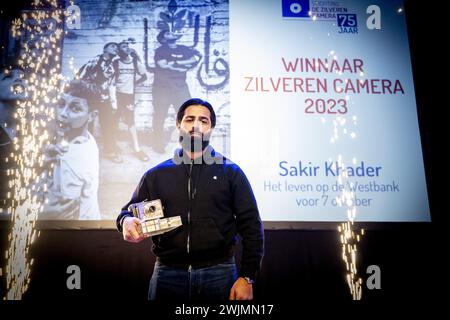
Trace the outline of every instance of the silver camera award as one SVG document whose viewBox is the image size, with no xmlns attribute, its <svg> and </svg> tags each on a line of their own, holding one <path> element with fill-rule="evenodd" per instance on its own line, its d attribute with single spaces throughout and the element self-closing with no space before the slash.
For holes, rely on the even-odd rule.
<svg viewBox="0 0 450 320">
<path fill-rule="evenodd" d="M 133 213 L 133 216 L 141 220 L 141 224 L 143 233 L 147 236 L 153 236 L 161 234 L 172 230 L 182 225 L 181 216 L 176 216 L 172 217 L 164 218 L 163 207 L 161 201 L 158 199 L 151 201 L 145 201 L 133 204 L 128 207 L 128 210 Z"/>
</svg>

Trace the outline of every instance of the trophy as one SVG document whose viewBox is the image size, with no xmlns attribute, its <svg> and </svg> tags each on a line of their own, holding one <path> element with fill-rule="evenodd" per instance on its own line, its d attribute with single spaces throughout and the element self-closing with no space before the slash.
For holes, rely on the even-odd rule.
<svg viewBox="0 0 450 320">
<path fill-rule="evenodd" d="M 163 207 L 161 201 L 158 199 L 151 201 L 145 201 L 137 203 L 131 204 L 128 208 L 129 211 L 132 212 L 134 217 L 140 219 L 143 233 L 147 236 L 153 236 L 161 234 L 175 229 L 182 225 L 181 216 L 176 216 L 172 217 L 164 218 Z"/>
</svg>

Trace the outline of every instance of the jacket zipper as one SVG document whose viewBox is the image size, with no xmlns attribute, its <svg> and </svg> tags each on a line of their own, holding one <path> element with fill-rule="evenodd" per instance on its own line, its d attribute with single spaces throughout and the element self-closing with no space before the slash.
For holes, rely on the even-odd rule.
<svg viewBox="0 0 450 320">
<path fill-rule="evenodd" d="M 192 168 L 193 164 L 191 164 L 190 167 L 189 175 L 188 180 L 188 192 L 189 200 L 188 219 L 188 227 L 187 244 L 187 252 L 189 255 L 190 251 L 190 220 L 191 202 L 191 182 Z"/>
</svg>

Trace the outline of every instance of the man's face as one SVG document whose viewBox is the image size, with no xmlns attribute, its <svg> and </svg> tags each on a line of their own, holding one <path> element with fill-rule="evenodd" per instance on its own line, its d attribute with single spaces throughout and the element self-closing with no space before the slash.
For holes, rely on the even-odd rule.
<svg viewBox="0 0 450 320">
<path fill-rule="evenodd" d="M 10 70 L 5 70 L 0 73 L 0 101 L 9 101 L 25 99 L 26 97 L 26 85 L 24 79 L 24 74 L 22 70 L 18 69 L 14 69 Z"/>
<path fill-rule="evenodd" d="M 112 55 L 117 55 L 118 53 L 118 45 L 116 44 L 111 44 L 107 46 L 104 50 L 105 53 Z"/>
<path fill-rule="evenodd" d="M 177 123 L 177 126 L 180 131 L 180 138 L 183 149 L 186 149 L 194 151 L 202 151 L 197 149 L 195 150 L 191 148 L 198 146 L 202 146 L 202 150 L 206 146 L 212 132 L 211 116 L 210 111 L 206 107 L 199 105 L 192 105 L 185 109 L 183 118 L 182 118 L 181 122 Z"/>
<path fill-rule="evenodd" d="M 82 128 L 89 122 L 90 118 L 89 106 L 86 99 L 75 97 L 69 94 L 62 94 L 57 109 L 57 119 L 59 126 L 60 130 L 64 133 L 74 129 L 78 129 Z"/>
</svg>

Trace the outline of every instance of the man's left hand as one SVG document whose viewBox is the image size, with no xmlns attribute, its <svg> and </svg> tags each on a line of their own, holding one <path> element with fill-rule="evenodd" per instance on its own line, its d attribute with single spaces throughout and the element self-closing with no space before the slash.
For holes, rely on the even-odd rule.
<svg viewBox="0 0 450 320">
<path fill-rule="evenodd" d="M 239 277 L 234 284 L 231 290 L 229 299 L 232 300 L 252 300 L 253 298 L 253 291 L 252 284 L 249 284 L 244 278 L 240 277 Z"/>
</svg>

